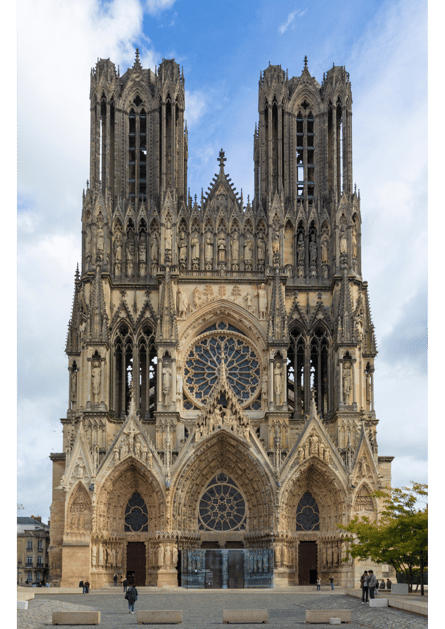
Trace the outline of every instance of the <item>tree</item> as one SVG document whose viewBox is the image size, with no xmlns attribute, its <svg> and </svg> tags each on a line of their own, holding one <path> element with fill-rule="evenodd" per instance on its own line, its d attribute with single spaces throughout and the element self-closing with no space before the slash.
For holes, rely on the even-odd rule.
<svg viewBox="0 0 445 629">
<path fill-rule="evenodd" d="M 427 485 L 411 482 L 411 487 L 394 488 L 388 491 L 375 491 L 372 496 L 383 499 L 383 506 L 377 522 L 370 522 L 368 518 L 354 518 L 347 526 L 337 525 L 343 530 L 351 534 L 347 539 L 351 542 L 348 552 L 350 556 L 364 560 L 369 559 L 377 563 L 386 563 L 392 565 L 398 573 L 404 574 L 411 592 L 415 568 L 420 568 L 421 594 L 424 595 L 424 569 L 428 564 L 428 506 L 426 500 L 428 494 Z M 426 506 L 418 508 L 422 501 Z"/>
</svg>

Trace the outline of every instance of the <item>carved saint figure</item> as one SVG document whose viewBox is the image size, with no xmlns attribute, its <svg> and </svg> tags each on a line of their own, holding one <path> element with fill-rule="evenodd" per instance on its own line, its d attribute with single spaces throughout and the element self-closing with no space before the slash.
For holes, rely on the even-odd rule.
<svg viewBox="0 0 445 629">
<path fill-rule="evenodd" d="M 367 372 L 366 375 L 366 395 L 367 409 L 369 410 L 371 409 L 372 397 L 371 372 Z"/>
<path fill-rule="evenodd" d="M 247 233 L 245 238 L 244 245 L 244 261 L 246 265 L 251 265 L 252 263 L 252 239 L 251 234 Z"/>
<path fill-rule="evenodd" d="M 172 373 L 170 365 L 166 364 L 163 368 L 162 386 L 162 390 L 164 398 L 164 404 L 168 404 L 170 401 L 170 395 L 172 380 Z"/>
<path fill-rule="evenodd" d="M 328 262 L 328 237 L 326 231 L 324 231 L 323 234 L 321 242 L 321 260 L 322 264 L 327 264 Z"/>
<path fill-rule="evenodd" d="M 100 219 L 98 222 L 98 224 L 96 242 L 97 257 L 97 261 L 100 262 L 103 260 L 104 256 L 104 236 L 103 221 Z"/>
<path fill-rule="evenodd" d="M 171 251 L 172 249 L 172 228 L 170 220 L 167 220 L 166 224 L 165 235 L 165 250 L 167 251 Z"/>
<path fill-rule="evenodd" d="M 196 311 L 201 305 L 202 299 L 202 297 L 200 291 L 197 287 L 196 287 L 193 292 L 193 306 Z"/>
<path fill-rule="evenodd" d="M 223 265 L 226 261 L 226 244 L 225 233 L 221 231 L 219 235 L 218 242 L 218 263 Z"/>
<path fill-rule="evenodd" d="M 178 314 L 180 318 L 184 318 L 186 316 L 188 307 L 188 300 L 186 295 L 182 288 L 179 288 L 178 303 Z"/>
<path fill-rule="evenodd" d="M 272 246 L 273 262 L 275 265 L 279 263 L 280 241 L 279 235 L 277 230 L 273 232 L 272 237 Z"/>
<path fill-rule="evenodd" d="M 130 231 L 127 236 L 126 251 L 127 277 L 131 277 L 133 274 L 134 267 L 135 249 L 135 245 L 133 235 L 134 234 Z"/>
<path fill-rule="evenodd" d="M 246 293 L 246 294 L 244 297 L 244 298 L 246 305 L 246 309 L 251 312 L 252 312 L 253 308 L 252 307 L 252 298 L 250 293 Z"/>
<path fill-rule="evenodd" d="M 146 245 L 146 236 L 144 232 L 141 232 L 139 240 L 138 254 L 139 260 L 139 276 L 144 277 L 146 273 L 147 252 Z"/>
<path fill-rule="evenodd" d="M 274 389 L 275 405 L 280 406 L 282 403 L 282 390 L 283 386 L 282 373 L 282 366 L 280 362 L 276 362 L 274 372 Z"/>
<path fill-rule="evenodd" d="M 354 225 L 351 232 L 352 255 L 353 259 L 357 259 L 357 230 L 355 225 Z"/>
<path fill-rule="evenodd" d="M 77 399 L 77 369 L 73 368 L 72 372 L 71 373 L 71 403 L 75 403 Z"/>
<path fill-rule="evenodd" d="M 297 253 L 298 259 L 298 263 L 299 267 L 304 265 L 305 255 L 305 247 L 303 237 L 303 233 L 302 235 L 301 231 L 298 237 Z"/>
<path fill-rule="evenodd" d="M 344 225 L 341 226 L 340 241 L 340 254 L 342 255 L 346 255 L 347 253 L 347 238 L 346 234 L 345 227 Z"/>
<path fill-rule="evenodd" d="M 259 319 L 264 319 L 266 318 L 267 310 L 267 295 L 264 284 L 262 284 L 258 290 L 259 308 Z"/>
<path fill-rule="evenodd" d="M 239 241 L 238 234 L 236 230 L 235 229 L 232 233 L 231 240 L 231 254 L 232 266 L 238 267 L 239 259 Z"/>
<path fill-rule="evenodd" d="M 180 265 L 184 267 L 186 266 L 187 258 L 187 247 L 186 234 L 185 232 L 182 228 L 179 235 L 179 246 L 178 244 L 179 261 Z"/>
<path fill-rule="evenodd" d="M 343 371 L 343 391 L 344 403 L 347 405 L 351 404 L 352 380 L 351 363 L 345 361 Z"/>
<path fill-rule="evenodd" d="M 156 266 L 158 264 L 159 258 L 158 236 L 157 236 L 156 232 L 152 232 L 150 239 L 150 246 L 151 260 L 152 266 Z"/>
<path fill-rule="evenodd" d="M 199 236 L 198 232 L 194 231 L 192 235 L 191 241 L 192 253 L 192 260 L 194 263 L 199 264 L 199 258 L 200 254 L 199 249 Z"/>
<path fill-rule="evenodd" d="M 260 232 L 257 243 L 258 264 L 263 265 L 265 262 L 265 241 L 263 236 L 263 232 Z"/>
<path fill-rule="evenodd" d="M 93 403 L 95 404 L 99 403 L 99 398 L 101 386 L 101 366 L 100 361 L 94 360 L 92 367 L 92 376 L 91 374 L 92 382 L 92 393 Z"/>
<path fill-rule="evenodd" d="M 315 234 L 311 234 L 311 240 L 309 246 L 310 262 L 311 264 L 315 264 L 317 260 L 317 248 L 315 240 Z"/>
</svg>

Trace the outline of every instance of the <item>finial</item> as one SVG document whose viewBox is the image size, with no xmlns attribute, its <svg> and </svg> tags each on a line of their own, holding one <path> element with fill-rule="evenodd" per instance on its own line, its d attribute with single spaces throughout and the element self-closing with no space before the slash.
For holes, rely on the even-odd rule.
<svg viewBox="0 0 445 629">
<path fill-rule="evenodd" d="M 227 160 L 227 158 L 225 158 L 225 154 L 222 148 L 219 153 L 219 157 L 218 160 L 220 164 L 220 169 L 223 170 L 224 170 L 224 164 Z"/>
<path fill-rule="evenodd" d="M 307 68 L 308 62 L 307 56 L 305 54 L 304 61 L 304 67 Z"/>
<path fill-rule="evenodd" d="M 135 62 L 139 62 L 139 49 L 137 46 L 136 51 L 136 57 Z"/>
</svg>

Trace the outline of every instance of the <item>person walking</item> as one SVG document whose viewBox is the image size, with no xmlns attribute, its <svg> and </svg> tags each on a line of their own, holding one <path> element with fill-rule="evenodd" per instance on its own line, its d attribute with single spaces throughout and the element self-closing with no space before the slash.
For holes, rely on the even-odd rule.
<svg viewBox="0 0 445 629">
<path fill-rule="evenodd" d="M 331 575 L 329 578 L 329 579 L 332 591 L 333 589 L 334 591 L 334 579 Z"/>
<path fill-rule="evenodd" d="M 362 603 L 368 602 L 368 585 L 369 579 L 368 572 L 365 570 L 363 574 L 360 579 L 360 582 L 362 590 Z"/>
<path fill-rule="evenodd" d="M 84 593 L 89 593 L 89 590 L 90 584 L 88 580 L 84 582 L 84 589 L 85 587 Z"/>
<path fill-rule="evenodd" d="M 372 570 L 370 570 L 369 573 L 370 577 L 369 578 L 369 585 L 368 583 L 369 591 L 369 595 L 371 599 L 375 599 L 375 588 L 377 585 L 377 579 L 374 574 Z"/>
<path fill-rule="evenodd" d="M 114 574 L 113 580 L 114 582 L 114 586 L 117 586 L 117 583 L 118 579 L 117 574 Z"/>
<path fill-rule="evenodd" d="M 130 585 L 125 596 L 128 602 L 129 612 L 134 614 L 134 607 L 136 600 L 137 602 L 138 594 L 137 589 L 132 585 Z"/>
<path fill-rule="evenodd" d="M 126 577 L 123 581 L 123 591 L 124 593 L 127 592 L 127 588 L 128 584 L 127 578 Z"/>
<path fill-rule="evenodd" d="M 317 591 L 320 591 L 321 589 L 321 578 L 319 577 L 317 577 L 317 583 L 316 581 L 317 587 Z"/>
</svg>

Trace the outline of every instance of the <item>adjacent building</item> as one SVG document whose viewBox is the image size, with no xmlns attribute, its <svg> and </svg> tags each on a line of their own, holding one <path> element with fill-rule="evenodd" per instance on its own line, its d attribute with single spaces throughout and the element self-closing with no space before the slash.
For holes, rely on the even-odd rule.
<svg viewBox="0 0 445 629">
<path fill-rule="evenodd" d="M 361 268 L 361 202 L 352 173 L 352 97 L 350 77 L 344 66 L 332 66 L 319 81 L 310 74 L 306 58 L 300 75 L 291 77 L 279 65 L 271 65 L 260 73 L 257 122 L 253 136 L 254 198 L 245 200 L 226 171 L 231 156 L 215 155 L 216 173 L 205 193 L 191 194 L 187 185 L 188 139 L 183 72 L 174 60 L 163 60 L 156 72 L 142 67 L 137 52 L 134 65 L 122 75 L 109 59 L 100 59 L 91 73 L 90 178 L 82 197 L 82 265 L 76 270 L 73 302 L 67 340 L 69 401 L 60 453 L 54 454 L 50 560 L 52 583 L 74 587 L 87 577 L 93 588 L 110 583 L 116 571 L 138 584 L 195 587 L 251 587 L 310 583 L 333 576 L 337 584 L 354 585 L 363 568 L 347 558 L 347 543 L 337 525 L 358 515 L 378 518 L 379 504 L 372 492 L 391 485 L 391 457 L 379 455 L 373 377 L 377 350 L 368 292 Z"/>
<path fill-rule="evenodd" d="M 49 532 L 50 526 L 42 522 L 40 516 L 33 516 L 29 517 L 17 517 L 17 584 L 21 586 L 47 582 L 49 573 L 48 551 L 49 543 Z"/>
</svg>

